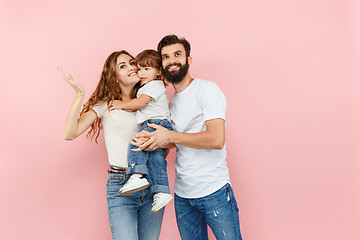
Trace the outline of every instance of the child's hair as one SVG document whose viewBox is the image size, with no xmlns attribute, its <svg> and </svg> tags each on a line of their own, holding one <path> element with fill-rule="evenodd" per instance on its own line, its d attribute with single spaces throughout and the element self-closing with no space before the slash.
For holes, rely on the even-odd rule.
<svg viewBox="0 0 360 240">
<path fill-rule="evenodd" d="M 150 49 L 148 49 L 143 51 L 136 56 L 134 60 L 135 64 L 142 67 L 151 67 L 156 69 L 160 72 L 159 73 L 156 79 L 163 80 L 165 86 L 167 85 L 162 74 L 162 61 L 161 57 L 157 51 Z"/>
</svg>

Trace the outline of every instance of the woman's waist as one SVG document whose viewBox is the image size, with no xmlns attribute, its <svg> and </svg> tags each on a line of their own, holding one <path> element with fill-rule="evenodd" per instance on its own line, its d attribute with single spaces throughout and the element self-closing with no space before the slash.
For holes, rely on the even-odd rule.
<svg viewBox="0 0 360 240">
<path fill-rule="evenodd" d="M 110 174 L 124 174 L 124 175 L 132 173 L 131 172 L 131 167 L 122 167 L 110 164 L 108 170 L 106 171 Z"/>
</svg>

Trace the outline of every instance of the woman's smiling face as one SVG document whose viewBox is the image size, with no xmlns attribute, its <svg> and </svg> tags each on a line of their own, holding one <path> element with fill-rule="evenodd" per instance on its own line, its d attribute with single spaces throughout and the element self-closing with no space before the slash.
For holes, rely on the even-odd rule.
<svg viewBox="0 0 360 240">
<path fill-rule="evenodd" d="M 117 80 L 125 86 L 130 85 L 134 85 L 140 80 L 138 75 L 137 74 L 137 68 L 132 57 L 126 54 L 121 54 L 117 57 L 116 68 L 116 76 Z"/>
</svg>

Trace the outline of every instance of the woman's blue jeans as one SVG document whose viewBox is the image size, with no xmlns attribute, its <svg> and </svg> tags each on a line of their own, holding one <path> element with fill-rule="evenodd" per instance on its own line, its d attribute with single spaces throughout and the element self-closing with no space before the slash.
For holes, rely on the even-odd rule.
<svg viewBox="0 0 360 240">
<path fill-rule="evenodd" d="M 114 240 L 157 240 L 159 237 L 164 211 L 164 209 L 154 215 L 151 211 L 153 199 L 148 189 L 142 190 L 128 196 L 122 196 L 119 194 L 119 190 L 126 182 L 127 175 L 123 174 L 115 174 L 109 173 L 106 189 L 107 191 L 108 213 L 112 236 Z"/>
<path fill-rule="evenodd" d="M 227 184 L 217 191 L 207 196 L 200 198 L 189 199 L 180 197 L 175 194 L 175 209 L 178 227 L 182 240 L 208 240 L 207 225 L 209 225 L 217 240 L 241 240 L 239 217 L 237 204 L 230 184 Z"/>
<path fill-rule="evenodd" d="M 170 193 L 170 192 L 167 174 L 167 161 L 165 160 L 167 149 L 159 148 L 153 151 L 139 151 L 135 152 L 130 150 L 132 149 L 138 148 L 130 143 L 128 154 L 128 162 L 132 169 L 132 173 L 140 173 L 145 175 L 149 182 L 150 186 L 150 190 L 152 194 L 160 192 L 165 193 Z M 165 119 L 152 119 L 144 122 L 141 127 L 139 131 L 146 130 L 144 131 L 152 132 L 156 130 L 146 125 L 149 123 L 160 125 L 170 130 L 173 130 L 171 123 Z"/>
</svg>

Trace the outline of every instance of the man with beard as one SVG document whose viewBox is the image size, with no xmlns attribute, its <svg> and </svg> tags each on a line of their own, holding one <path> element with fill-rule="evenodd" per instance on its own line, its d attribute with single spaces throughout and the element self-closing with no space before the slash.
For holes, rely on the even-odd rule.
<svg viewBox="0 0 360 240">
<path fill-rule="evenodd" d="M 230 184 L 229 173 L 226 161 L 225 134 L 225 119 L 226 101 L 224 95 L 215 83 L 191 77 L 188 69 L 192 62 L 190 55 L 190 43 L 184 38 L 179 39 L 176 35 L 167 35 L 158 43 L 158 51 L 162 58 L 163 74 L 168 82 L 172 84 L 175 90 L 175 94 L 170 101 L 170 109 L 171 117 L 175 132 L 154 124 L 148 124 L 157 131 L 139 133 L 135 137 L 147 137 L 148 141 L 139 146 L 139 149 L 154 150 L 158 148 L 177 147 L 177 157 L 175 163 L 176 174 L 175 187 L 175 208 L 178 226 L 181 238 L 186 240 L 207 239 L 207 225 L 209 225 L 217 239 L 227 239 L 236 240 L 241 239 L 238 210 L 237 204 Z"/>
</svg>

